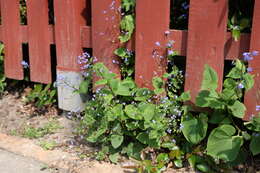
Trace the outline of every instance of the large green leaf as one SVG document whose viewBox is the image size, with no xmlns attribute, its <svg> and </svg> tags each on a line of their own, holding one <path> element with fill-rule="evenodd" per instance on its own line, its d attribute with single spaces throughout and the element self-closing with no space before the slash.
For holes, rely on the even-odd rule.
<svg viewBox="0 0 260 173">
<path fill-rule="evenodd" d="M 140 132 L 142 133 L 139 133 L 137 137 L 136 137 L 138 141 L 142 143 L 151 146 L 149 147 L 153 147 L 158 148 L 160 146 L 160 142 L 159 141 L 155 139 L 151 139 L 149 138 L 149 134 L 145 132 Z"/>
<path fill-rule="evenodd" d="M 135 98 L 133 98 L 137 101 L 145 101 L 147 100 L 152 96 L 153 92 L 146 88 L 136 88 L 135 91 Z"/>
<path fill-rule="evenodd" d="M 128 56 L 127 53 L 127 52 L 126 48 L 119 48 L 115 50 L 114 53 L 118 56 L 122 58 L 124 58 L 124 57 Z"/>
<path fill-rule="evenodd" d="M 215 91 L 211 90 L 213 91 L 206 90 L 202 90 L 202 92 L 201 90 L 196 98 L 196 105 L 202 107 L 209 107 L 215 109 L 223 109 L 225 105 L 225 103 L 223 103 L 223 102 L 219 100 L 219 96 L 218 95 Z"/>
<path fill-rule="evenodd" d="M 140 158 L 140 154 L 141 150 L 145 147 L 140 143 L 138 142 L 134 143 L 130 142 L 132 143 L 129 143 L 127 147 L 124 147 L 122 153 L 126 153 L 129 157 L 132 157 L 139 160 L 142 158 Z"/>
<path fill-rule="evenodd" d="M 107 84 L 107 80 L 105 79 L 101 79 L 97 81 L 96 81 L 94 85 L 96 86 L 103 85 Z"/>
<path fill-rule="evenodd" d="M 250 149 L 254 156 L 255 155 L 256 155 L 260 153 L 260 146 L 259 148 L 260 140 L 260 135 L 259 134 L 256 134 L 252 135 L 252 138 L 250 144 Z"/>
<path fill-rule="evenodd" d="M 216 124 L 230 124 L 231 122 L 231 121 L 224 111 L 222 110 L 215 110 L 212 114 L 209 120 L 209 123 Z"/>
<path fill-rule="evenodd" d="M 83 83 L 82 81 L 79 87 L 79 93 L 86 94 L 87 94 L 90 82 L 88 80 L 84 80 Z"/>
<path fill-rule="evenodd" d="M 130 89 L 134 87 L 134 85 L 133 81 L 128 80 L 120 81 L 120 79 L 110 79 L 108 83 L 112 90 L 116 95 L 126 96 L 130 96 L 131 94 L 131 93 Z"/>
<path fill-rule="evenodd" d="M 204 107 L 208 107 L 210 103 L 211 100 L 215 98 L 212 98 L 210 94 L 211 94 L 210 91 L 206 90 L 201 90 L 203 91 L 200 91 L 196 98 L 196 101 L 195 102 L 196 106 Z"/>
<path fill-rule="evenodd" d="M 218 86 L 218 76 L 215 70 L 209 66 L 207 65 L 206 64 L 204 68 L 203 79 L 201 89 L 202 90 L 216 90 Z"/>
<path fill-rule="evenodd" d="M 114 92 L 118 95 L 125 96 L 131 96 L 131 92 L 129 88 L 130 87 L 125 86 L 120 83 L 117 90 Z"/>
<path fill-rule="evenodd" d="M 234 79 L 228 78 L 226 80 L 225 78 L 224 85 L 223 83 L 224 88 L 233 89 L 237 87 L 237 83 Z"/>
<path fill-rule="evenodd" d="M 260 132 L 260 117 L 253 117 L 251 121 L 249 122 L 245 122 L 244 124 L 248 129 L 253 131 Z"/>
<path fill-rule="evenodd" d="M 202 140 L 205 138 L 207 132 L 208 122 L 207 124 L 208 119 L 206 114 L 201 113 L 198 117 L 193 116 L 190 114 L 187 115 L 182 118 L 182 122 L 181 122 L 184 127 L 182 128 L 182 132 L 187 140 L 188 141 L 193 144 L 197 144 Z"/>
<path fill-rule="evenodd" d="M 118 104 L 116 105 L 111 109 L 107 110 L 105 113 L 108 118 L 108 121 L 113 121 L 124 116 L 123 107 L 123 105 L 122 104 Z"/>
<path fill-rule="evenodd" d="M 248 74 L 243 75 L 243 79 L 244 79 L 243 83 L 246 90 L 247 91 L 251 89 L 254 85 L 254 79 L 253 75 L 246 73 Z"/>
<path fill-rule="evenodd" d="M 127 15 L 123 17 L 120 23 L 120 26 L 122 30 L 126 31 L 126 34 L 120 35 L 119 38 L 120 42 L 122 43 L 126 42 L 131 39 L 131 37 L 135 27 L 135 20 L 133 16 L 131 15 Z"/>
<path fill-rule="evenodd" d="M 102 77 L 104 79 L 109 80 L 107 79 L 111 79 L 117 76 L 116 75 L 116 74 L 109 71 L 107 67 L 102 63 L 96 63 L 95 65 L 94 63 L 93 69 L 97 76 Z"/>
<path fill-rule="evenodd" d="M 109 158 L 112 163 L 117 163 L 118 161 L 119 156 L 120 157 L 119 153 L 113 153 L 115 154 L 111 154 L 110 153 Z"/>
<path fill-rule="evenodd" d="M 207 154 L 215 158 L 224 160 L 225 161 L 231 161 L 235 160 L 238 154 L 243 143 L 243 137 L 239 136 L 232 136 L 236 133 L 236 129 L 233 126 L 229 125 L 223 125 L 216 128 L 210 133 L 207 144 Z"/>
<path fill-rule="evenodd" d="M 232 34 L 232 38 L 233 37 L 235 41 L 238 41 L 240 37 L 241 33 L 239 29 L 233 29 L 231 30 Z"/>
<path fill-rule="evenodd" d="M 114 149 L 115 147 L 115 149 L 119 147 L 120 147 L 123 142 L 124 138 L 122 135 L 112 135 L 110 139 L 111 143 Z"/>
<path fill-rule="evenodd" d="M 128 105 L 125 107 L 125 111 L 128 117 L 129 117 L 136 120 L 142 120 L 143 118 L 141 115 L 140 110 L 139 112 L 138 108 L 133 105 Z"/>
<path fill-rule="evenodd" d="M 144 119 L 144 120 L 149 121 L 154 117 L 155 113 L 155 108 L 156 108 L 154 104 L 146 103 L 142 103 L 138 105 L 138 109 L 139 109 Z"/>
<path fill-rule="evenodd" d="M 154 77 L 152 80 L 152 82 L 154 89 L 155 94 L 161 94 L 165 92 L 164 85 L 164 80 L 163 82 L 162 78 L 158 77 Z"/>
<path fill-rule="evenodd" d="M 188 92 L 183 92 L 178 99 L 183 102 L 188 101 L 191 99 L 190 92 L 191 91 L 186 91 Z"/>
<path fill-rule="evenodd" d="M 231 110 L 231 111 L 233 115 L 234 116 L 238 118 L 243 118 L 245 114 L 246 108 L 244 104 L 237 100 L 238 101 L 235 101 L 233 105 L 228 106 L 229 110 Z"/>
</svg>

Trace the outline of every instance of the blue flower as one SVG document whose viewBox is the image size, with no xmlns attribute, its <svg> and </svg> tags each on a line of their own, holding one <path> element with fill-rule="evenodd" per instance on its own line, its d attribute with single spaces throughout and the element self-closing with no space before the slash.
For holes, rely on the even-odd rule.
<svg viewBox="0 0 260 173">
<path fill-rule="evenodd" d="M 184 2 L 183 4 L 182 2 L 182 8 L 186 10 L 189 8 L 189 4 L 186 3 L 188 2 Z"/>
<path fill-rule="evenodd" d="M 258 56 L 259 55 L 259 51 L 252 51 L 252 56 Z"/>
<path fill-rule="evenodd" d="M 239 83 L 237 87 L 240 89 L 243 89 L 244 87 L 245 86 L 241 83 Z"/>
<path fill-rule="evenodd" d="M 245 52 L 243 53 L 244 61 L 248 61 L 253 60 L 252 54 L 249 52 Z"/>
<path fill-rule="evenodd" d="M 252 72 L 253 70 L 253 68 L 252 67 L 248 67 L 247 70 L 247 72 Z"/>
<path fill-rule="evenodd" d="M 29 64 L 25 61 L 21 61 L 21 66 L 22 64 L 23 68 L 27 69 L 25 68 L 29 68 Z"/>
<path fill-rule="evenodd" d="M 168 50 L 168 54 L 169 56 L 174 54 L 174 51 L 172 50 Z"/>
<path fill-rule="evenodd" d="M 170 134 L 172 133 L 172 130 L 171 129 L 167 129 L 167 133 Z"/>
<path fill-rule="evenodd" d="M 161 46 L 160 42 L 158 41 L 156 42 L 155 43 L 156 46 Z"/>
<path fill-rule="evenodd" d="M 256 111 L 260 111 L 260 105 L 257 105 L 256 107 Z"/>
</svg>

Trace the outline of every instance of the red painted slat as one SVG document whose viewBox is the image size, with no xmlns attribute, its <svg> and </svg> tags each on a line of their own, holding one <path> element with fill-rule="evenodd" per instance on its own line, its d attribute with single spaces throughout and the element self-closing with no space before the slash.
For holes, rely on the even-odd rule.
<svg viewBox="0 0 260 173">
<path fill-rule="evenodd" d="M 118 37 L 120 33 L 120 27 L 119 27 L 121 12 L 120 14 L 119 8 L 121 4 L 121 0 L 110 0 L 102 1 L 102 4 L 101 2 L 96 0 L 92 0 L 92 38 L 93 56 L 95 56 L 96 57 L 98 62 L 102 62 L 113 72 L 117 74 L 120 74 L 120 70 L 117 64 L 114 64 L 112 61 L 117 59 L 113 52 L 119 47 L 119 42 Z"/>
<path fill-rule="evenodd" d="M 21 64 L 22 58 L 22 40 L 20 22 L 19 4 L 19 0 L 1 0 L 2 25 L 2 33 L 3 39 L 2 37 L 5 47 L 5 58 L 4 62 L 5 70 L 5 75 L 9 78 L 17 79 L 19 80 L 23 79 L 24 75 L 23 72 L 23 68 Z"/>
<path fill-rule="evenodd" d="M 28 30 L 29 51 L 30 65 L 30 77 L 31 81 L 43 83 L 48 83 L 52 82 L 51 64 L 50 47 L 49 27 L 48 20 L 48 1 L 44 0 L 39 0 L 35 1 L 31 0 L 27 2 L 27 8 Z"/>
<path fill-rule="evenodd" d="M 218 74 L 219 81 L 219 85 L 218 89 L 221 90 L 222 86 L 224 63 L 224 46 L 226 38 L 227 15 L 228 5 L 228 1 L 222 0 L 191 0 L 190 2 L 188 39 L 187 52 L 186 70 L 185 81 L 185 91 L 190 90 L 192 99 L 194 101 L 197 94 L 201 87 L 201 83 L 205 64 L 210 65 Z"/>
<path fill-rule="evenodd" d="M 246 93 L 244 102 L 246 105 L 247 109 L 247 113 L 245 119 L 248 120 L 253 116 L 258 114 L 259 112 L 260 111 L 256 111 L 256 106 L 259 105 L 260 105 L 260 54 L 253 59 L 253 60 L 249 62 L 249 66 L 253 68 L 253 70 L 252 74 L 256 75 L 255 76 L 255 84 L 253 88 L 249 91 Z M 259 40 L 260 34 L 260 10 L 259 12 L 260 6 L 260 1 L 255 1 L 254 12 L 253 23 L 251 36 L 250 49 L 251 51 L 255 51 L 255 50 L 260 52 L 260 38 Z"/>
<path fill-rule="evenodd" d="M 170 10 L 170 0 L 165 0 L 161 1 L 155 0 L 142 0 L 136 2 L 136 21 L 135 50 L 136 52 L 135 79 L 138 85 L 138 86 L 152 88 L 151 80 L 155 76 L 161 76 L 165 71 L 166 64 L 167 60 L 165 56 L 166 50 L 166 44 L 167 38 L 165 35 L 165 31 L 169 30 Z M 160 44 L 162 46 L 157 46 Z"/>
<path fill-rule="evenodd" d="M 237 41 L 234 40 L 229 32 L 227 32 L 226 35 L 226 40 L 224 53 L 226 61 L 227 60 L 233 60 L 239 57 L 241 57 L 243 52 L 248 51 L 249 51 L 250 35 L 251 34 L 248 34 L 242 33 L 240 39 Z M 174 50 L 178 51 L 180 56 L 186 56 L 187 40 L 188 36 L 188 32 L 184 30 L 171 30 L 169 36 L 169 40 L 174 40 L 175 42 L 173 48 Z M 82 47 L 89 48 L 93 47 L 92 46 L 91 33 L 91 27 L 87 26 L 86 26 L 81 27 L 82 34 L 81 32 L 82 38 Z M 134 38 L 127 43 L 127 48 L 133 51 L 135 50 L 135 37 L 132 37 Z"/>
<path fill-rule="evenodd" d="M 91 27 L 89 26 L 82 26 L 81 29 L 81 43 L 82 47 L 87 48 L 91 48 L 92 46 L 91 31 Z"/>
<path fill-rule="evenodd" d="M 86 0 L 54 0 L 55 27 L 55 37 L 57 56 L 57 68 L 64 68 L 69 69 L 72 71 L 79 71 L 80 69 L 77 63 L 77 57 L 82 53 L 81 40 L 81 36 L 80 27 L 86 25 L 86 20 L 83 14 L 86 7 Z"/>
<path fill-rule="evenodd" d="M 233 60 L 237 58 L 241 57 L 243 52 L 249 51 L 250 38 L 250 34 L 244 33 L 242 33 L 239 40 L 237 41 L 235 41 L 232 37 L 230 32 L 227 32 L 226 35 L 226 39 L 224 51 L 224 56 L 226 60 Z M 173 47 L 173 49 L 179 52 L 179 55 L 184 56 L 186 56 L 187 52 L 187 46 L 188 36 L 188 32 L 184 30 L 171 30 L 170 32 L 169 39 L 175 41 L 175 43 Z"/>
<path fill-rule="evenodd" d="M 227 60 L 233 60 L 239 57 L 241 57 L 243 52 L 249 51 L 250 38 L 250 34 L 248 34 L 242 33 L 240 38 L 238 41 L 234 41 L 234 40 L 229 32 L 226 35 L 227 40 L 226 40 L 224 53 L 226 61 Z M 169 36 L 169 40 L 174 40 L 175 42 L 173 48 L 179 52 L 181 56 L 186 56 L 187 39 L 188 35 L 187 31 L 183 30 L 184 31 L 178 30 L 171 30 Z M 85 48 L 92 48 L 92 41 L 91 37 L 92 33 L 91 31 L 91 27 L 87 26 L 82 26 L 81 29 L 81 46 Z M 28 42 L 28 27 L 24 25 L 22 26 L 21 27 L 22 36 L 22 40 L 23 44 Z M 51 44 L 55 44 L 54 30 L 54 26 L 53 25 L 49 25 L 49 32 L 50 42 Z M 133 39 L 128 42 L 126 46 L 129 49 L 134 51 L 135 49 L 135 39 L 133 36 Z M 2 26 L 0 26 L 0 40 L 3 40 L 1 33 L 2 33 Z"/>
</svg>

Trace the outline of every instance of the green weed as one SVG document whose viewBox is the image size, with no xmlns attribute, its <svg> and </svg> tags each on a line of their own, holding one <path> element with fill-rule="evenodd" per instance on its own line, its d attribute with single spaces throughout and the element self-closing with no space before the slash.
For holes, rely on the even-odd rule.
<svg viewBox="0 0 260 173">
<path fill-rule="evenodd" d="M 27 138 L 34 139 L 40 138 L 48 134 L 52 134 L 56 132 L 56 130 L 63 128 L 64 127 L 60 126 L 58 122 L 53 120 L 49 122 L 42 127 L 38 128 L 32 127 L 26 127 L 23 133 L 23 136 Z"/>
</svg>

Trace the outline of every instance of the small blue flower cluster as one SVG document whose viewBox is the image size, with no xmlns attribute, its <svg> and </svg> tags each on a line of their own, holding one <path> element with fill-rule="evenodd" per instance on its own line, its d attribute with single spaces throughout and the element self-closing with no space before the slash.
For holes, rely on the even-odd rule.
<svg viewBox="0 0 260 173">
<path fill-rule="evenodd" d="M 78 56 L 77 61 L 80 66 L 81 71 L 82 69 L 81 73 L 83 77 L 89 77 L 90 75 L 90 69 L 91 69 L 93 65 L 92 64 L 97 61 L 97 58 L 95 57 L 91 57 L 91 56 L 88 52 L 84 52 L 82 55 Z"/>
<path fill-rule="evenodd" d="M 260 111 L 260 105 L 257 105 L 256 107 L 256 111 Z"/>
<path fill-rule="evenodd" d="M 243 60 L 246 61 L 250 61 L 254 59 L 254 56 L 258 56 L 259 54 L 259 52 L 257 51 L 254 51 L 250 52 L 244 52 L 243 55 Z M 239 83 L 237 87 L 237 88 L 241 89 L 245 88 L 243 84 L 241 83 Z M 248 73 L 253 72 L 253 68 L 252 67 L 248 67 L 247 70 Z"/>
<path fill-rule="evenodd" d="M 244 61 L 249 61 L 253 60 L 254 55 L 255 56 L 258 56 L 259 52 L 257 51 L 254 51 L 250 52 L 245 52 L 243 53 L 243 57 Z"/>
<path fill-rule="evenodd" d="M 170 40 L 167 44 L 166 42 L 165 48 L 169 49 L 167 51 L 167 55 L 169 56 L 174 55 L 175 52 L 172 50 L 170 49 L 172 48 L 174 43 L 176 43 L 172 40 Z M 155 49 L 156 50 L 153 50 L 152 54 L 152 58 L 159 58 L 163 59 L 165 57 L 159 54 L 161 53 L 157 52 L 159 51 Z M 155 46 L 162 48 L 163 48 L 163 47 L 159 41 L 156 41 L 155 44 Z M 170 34 L 170 31 L 166 30 L 164 34 L 167 36 Z"/>
</svg>

